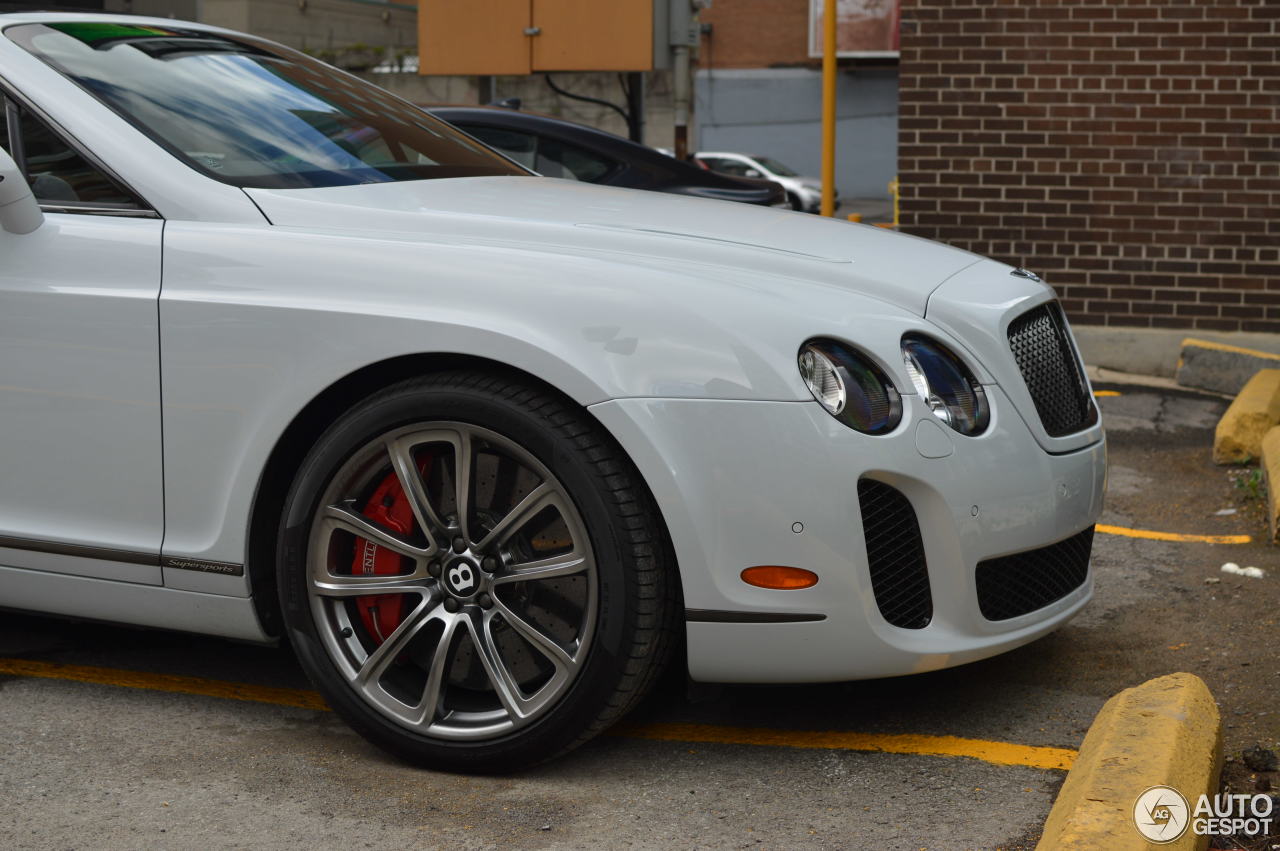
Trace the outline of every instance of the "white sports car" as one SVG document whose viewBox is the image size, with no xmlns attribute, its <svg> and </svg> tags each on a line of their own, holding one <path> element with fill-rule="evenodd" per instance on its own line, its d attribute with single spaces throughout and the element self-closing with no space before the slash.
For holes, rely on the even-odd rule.
<svg viewBox="0 0 1280 851">
<path fill-rule="evenodd" d="M 546 759 L 579 744 L 624 715 L 679 647 L 695 681 L 804 682 L 892 676 L 962 664 L 1022 645 L 1060 626 L 1089 600 L 1091 538 L 1104 493 L 1103 429 L 1070 332 L 1051 290 L 1032 274 L 944 246 L 872 228 L 780 211 L 539 178 L 390 94 L 296 52 L 246 35 L 167 20 L 67 14 L 0 14 L 0 605 L 262 642 L 287 640 L 327 701 L 367 738 L 408 760 L 457 770 L 504 770 Z"/>
</svg>

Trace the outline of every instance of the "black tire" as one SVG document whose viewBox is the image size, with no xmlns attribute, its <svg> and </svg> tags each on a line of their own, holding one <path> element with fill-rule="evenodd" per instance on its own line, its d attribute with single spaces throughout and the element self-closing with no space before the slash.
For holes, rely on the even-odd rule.
<svg viewBox="0 0 1280 851">
<path fill-rule="evenodd" d="M 788 200 L 792 209 L 795 211 L 805 212 L 805 207 L 799 196 L 793 193 L 788 193 Z"/>
<path fill-rule="evenodd" d="M 537 764 L 579 746 L 621 718 L 654 684 L 671 654 L 680 610 L 678 582 L 657 508 L 627 455 L 583 409 L 558 394 L 500 374 L 467 371 L 436 374 L 396 384 L 363 401 L 328 427 L 301 464 L 285 502 L 279 537 L 278 581 L 286 630 L 304 669 L 331 707 L 365 738 L 401 759 L 432 768 L 468 772 L 506 772 Z M 400 469 L 417 469 L 426 508 L 437 512 L 401 536 L 426 551 L 431 547 L 428 526 L 453 523 L 478 543 L 420 558 L 393 554 L 408 574 L 383 578 L 392 582 L 420 581 L 417 595 L 330 598 L 330 584 L 352 586 L 368 581 L 371 567 L 360 574 L 348 553 L 384 539 L 358 536 L 345 525 L 343 512 L 361 504 L 346 497 L 349 482 L 376 481 L 382 472 L 351 474 L 350 469 L 374 470 L 382 437 L 404 435 Z M 511 507 L 532 503 L 534 493 L 516 491 L 514 481 L 540 467 L 565 496 L 498 535 L 501 519 L 480 519 L 481 482 L 496 495 L 505 465 Z M 357 598 L 410 612 L 387 635 Z M 562 579 L 536 580 L 520 577 L 558 559 L 571 566 L 575 556 L 587 566 Z M 565 556 L 532 556 L 524 569 L 510 552 L 535 545 L 569 547 Z M 541 705 L 525 718 L 510 695 L 524 699 L 526 686 L 514 672 L 526 671 Z M 561 649 L 558 655 L 514 627 L 521 619 Z M 565 530 L 563 541 L 532 531 L 539 519 Z M 413 724 L 409 707 L 418 683 L 426 682 L 417 709 L 427 721 Z M 466 498 L 465 509 L 447 516 L 447 500 L 457 492 Z M 502 554 L 478 561 L 481 538 L 498 540 L 491 550 Z M 450 427 L 462 435 L 455 444 L 429 442 Z M 471 486 L 457 486 L 460 458 L 476 459 L 465 466 Z M 475 679 L 476 666 L 485 675 L 490 694 Z M 498 472 L 480 475 L 481 459 Z M 398 451 L 388 443 L 387 470 Z M 513 692 L 494 685 L 501 682 L 519 683 Z M 433 498 L 431 476 L 443 483 Z M 389 555 L 394 541 L 373 552 Z M 480 580 L 493 582 L 475 597 Z M 560 581 L 569 591 L 546 590 Z M 377 654 L 382 642 L 396 651 Z M 402 496 L 410 479 L 399 478 Z M 349 562 L 351 579 L 340 572 Z"/>
</svg>

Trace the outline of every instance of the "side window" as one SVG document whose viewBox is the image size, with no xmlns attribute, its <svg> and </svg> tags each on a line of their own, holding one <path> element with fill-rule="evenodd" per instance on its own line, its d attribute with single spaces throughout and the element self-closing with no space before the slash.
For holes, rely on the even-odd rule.
<svg viewBox="0 0 1280 851">
<path fill-rule="evenodd" d="M 564 143 L 557 140 L 543 138 L 539 141 L 536 171 L 548 176 L 569 178 L 587 182 L 594 182 L 602 179 L 614 169 L 615 163 L 576 146 Z"/>
<path fill-rule="evenodd" d="M 480 126 L 457 124 L 463 131 L 482 141 L 487 145 L 527 168 L 535 170 L 536 150 L 536 138 L 532 135 L 504 129 Z"/>
<path fill-rule="evenodd" d="M 751 167 L 745 163 L 735 160 L 721 159 L 712 162 L 711 166 L 713 170 L 728 175 L 738 177 L 746 177 Z"/>
<path fill-rule="evenodd" d="M 81 206 L 120 209 L 137 209 L 141 207 L 136 198 L 88 162 L 41 121 L 25 110 L 16 110 L 18 116 L 13 149 L 9 147 L 8 127 L 15 110 L 7 110 L 9 117 L 4 122 L 5 132 L 0 134 L 5 141 L 7 150 L 23 168 L 36 199 L 43 204 L 71 207 Z"/>
<path fill-rule="evenodd" d="M 461 129 L 524 166 L 536 171 L 545 176 L 593 182 L 601 179 L 614 169 L 616 164 L 578 147 L 524 132 L 481 126 L 458 124 Z"/>
</svg>

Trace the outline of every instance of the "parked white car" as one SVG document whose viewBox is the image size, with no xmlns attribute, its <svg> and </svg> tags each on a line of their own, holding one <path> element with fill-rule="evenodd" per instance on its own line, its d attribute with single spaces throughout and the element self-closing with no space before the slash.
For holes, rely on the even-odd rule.
<svg viewBox="0 0 1280 851">
<path fill-rule="evenodd" d="M 774 159 L 766 156 L 726 152 L 698 152 L 693 155 L 694 160 L 710 170 L 727 175 L 770 180 L 781 184 L 787 192 L 788 200 L 794 210 L 816 213 L 821 209 L 822 184 L 819 178 L 804 176 Z M 838 200 L 838 191 L 833 196 Z"/>
<path fill-rule="evenodd" d="M 681 646 L 690 675 L 699 681 L 806 682 L 902 675 L 970 662 L 1025 644 L 1065 623 L 1090 597 L 1089 546 L 1103 498 L 1104 435 L 1070 332 L 1051 290 L 1032 275 L 952 248 L 868 227 L 742 205 L 540 178 L 391 95 L 299 53 L 249 36 L 172 20 L 48 13 L 0 15 L 0 602 L 6 607 L 266 642 L 287 640 L 329 704 L 370 740 L 410 761 L 456 770 L 502 770 L 533 763 L 575 747 L 624 715 Z"/>
</svg>

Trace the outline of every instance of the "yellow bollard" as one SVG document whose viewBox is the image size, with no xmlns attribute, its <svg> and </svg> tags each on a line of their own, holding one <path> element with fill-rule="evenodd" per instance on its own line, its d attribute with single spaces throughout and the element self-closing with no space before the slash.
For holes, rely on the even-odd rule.
<svg viewBox="0 0 1280 851">
<path fill-rule="evenodd" d="M 896 229 L 899 225 L 899 180 L 895 175 L 895 178 L 888 183 L 887 187 L 891 194 L 893 199 L 893 218 L 891 222 L 878 222 L 873 224 L 877 227 L 888 229 Z"/>
</svg>

